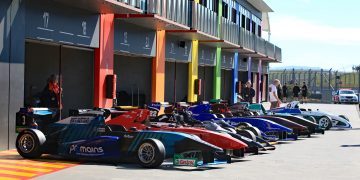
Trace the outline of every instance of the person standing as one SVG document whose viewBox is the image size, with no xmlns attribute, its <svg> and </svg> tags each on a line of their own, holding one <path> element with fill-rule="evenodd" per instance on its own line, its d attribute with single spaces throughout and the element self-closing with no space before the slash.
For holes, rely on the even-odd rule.
<svg viewBox="0 0 360 180">
<path fill-rule="evenodd" d="M 251 104 L 253 103 L 253 99 L 255 96 L 255 90 L 250 86 L 252 85 L 250 81 L 246 82 L 246 83 L 245 87 L 242 92 L 242 97 L 244 101 L 245 102 L 249 102 Z"/>
<path fill-rule="evenodd" d="M 302 97 L 302 102 L 305 103 L 307 102 L 308 90 L 308 86 L 307 88 L 306 82 L 303 82 L 303 85 L 301 89 Z"/>
<path fill-rule="evenodd" d="M 280 83 L 277 87 L 277 93 L 280 100 L 283 100 L 282 85 Z"/>
<path fill-rule="evenodd" d="M 298 102 L 299 98 L 300 88 L 297 83 L 296 83 L 294 87 L 293 88 L 293 96 L 294 100 L 297 100 Z"/>
<path fill-rule="evenodd" d="M 58 109 L 62 109 L 61 99 L 61 89 L 59 85 L 59 78 L 58 76 L 53 74 L 48 78 L 47 83 L 43 90 L 41 94 L 40 103 L 41 106 L 44 107 Z"/>
<path fill-rule="evenodd" d="M 282 88 L 283 94 L 282 93 L 283 96 L 283 100 L 282 98 L 283 102 L 287 102 L 288 92 L 288 90 L 287 83 L 285 83 Z"/>
<path fill-rule="evenodd" d="M 271 105 L 270 109 L 272 109 L 280 106 L 281 102 L 281 101 L 278 96 L 277 93 L 277 87 L 280 83 L 281 82 L 277 79 L 275 79 L 272 84 L 269 85 L 269 97 Z"/>
</svg>

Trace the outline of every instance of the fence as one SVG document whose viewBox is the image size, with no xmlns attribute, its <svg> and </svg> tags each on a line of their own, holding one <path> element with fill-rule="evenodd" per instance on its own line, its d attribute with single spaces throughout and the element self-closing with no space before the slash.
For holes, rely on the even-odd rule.
<svg viewBox="0 0 360 180">
<path fill-rule="evenodd" d="M 305 69 L 297 70 L 293 69 L 289 70 L 286 69 L 282 70 L 271 70 L 269 74 L 270 80 L 275 79 L 279 79 L 282 84 L 287 83 L 291 88 L 296 82 L 300 87 L 304 81 L 308 87 L 310 94 L 310 98 L 317 100 L 321 102 L 328 103 L 332 102 L 333 93 L 340 89 L 352 89 L 359 93 L 360 91 L 360 72 L 342 72 L 333 70 L 317 69 Z"/>
</svg>

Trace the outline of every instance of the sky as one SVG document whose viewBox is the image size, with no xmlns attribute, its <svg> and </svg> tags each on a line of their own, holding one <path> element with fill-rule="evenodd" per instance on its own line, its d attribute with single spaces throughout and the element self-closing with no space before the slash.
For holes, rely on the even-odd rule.
<svg viewBox="0 0 360 180">
<path fill-rule="evenodd" d="M 264 0 L 275 12 L 269 13 L 271 33 L 270 41 L 278 46 L 282 48 L 283 63 L 272 63 L 270 67 L 293 66 L 305 66 L 325 68 L 327 69 L 332 68 L 341 71 L 350 71 L 353 65 L 360 65 L 360 0 Z M 267 40 L 267 35 L 263 36 Z"/>
</svg>

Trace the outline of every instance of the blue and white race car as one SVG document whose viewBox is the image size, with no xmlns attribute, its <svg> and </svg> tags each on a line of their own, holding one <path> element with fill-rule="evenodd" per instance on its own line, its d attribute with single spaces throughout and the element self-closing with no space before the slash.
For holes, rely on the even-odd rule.
<svg viewBox="0 0 360 180">
<path fill-rule="evenodd" d="M 306 109 L 302 108 L 299 107 L 300 102 L 298 101 L 294 101 L 290 103 L 285 107 L 278 108 L 269 110 L 269 112 L 275 113 L 288 114 L 294 115 L 309 116 L 314 117 L 317 122 L 319 126 L 324 127 L 327 131 L 331 128 L 346 129 L 352 128 L 350 121 L 346 116 L 342 115 L 335 115 L 330 113 L 324 112 L 318 110 L 314 111 L 310 109 Z"/>
<path fill-rule="evenodd" d="M 114 162 L 135 162 L 146 168 L 155 168 L 161 165 L 166 158 L 174 158 L 174 164 L 179 165 L 188 165 L 197 166 L 199 162 L 206 163 L 210 163 L 214 162 L 214 155 L 218 152 L 224 152 L 221 148 L 208 143 L 195 136 L 187 134 L 174 132 L 152 131 L 138 131 L 135 129 L 127 130 L 122 127 L 117 127 L 109 126 L 105 123 L 105 119 L 110 115 L 109 111 L 101 109 L 79 111 L 72 116 L 56 122 L 51 119 L 54 117 L 51 110 L 44 108 L 40 109 L 34 108 L 22 108 L 17 114 L 17 126 L 20 130 L 16 140 L 16 147 L 19 154 L 25 158 L 38 158 L 43 154 L 48 154 L 59 155 L 67 159 Z"/>
</svg>

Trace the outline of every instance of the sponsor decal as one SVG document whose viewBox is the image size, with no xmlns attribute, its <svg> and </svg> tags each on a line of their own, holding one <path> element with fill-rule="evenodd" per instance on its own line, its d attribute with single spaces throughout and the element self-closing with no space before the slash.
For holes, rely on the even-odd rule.
<svg viewBox="0 0 360 180">
<path fill-rule="evenodd" d="M 71 152 L 76 152 L 77 146 L 78 145 L 71 145 L 70 147 L 69 154 L 73 153 Z"/>
<path fill-rule="evenodd" d="M 106 131 L 105 128 L 97 128 L 97 132 L 105 132 Z"/>
<path fill-rule="evenodd" d="M 89 117 L 71 117 L 70 122 L 70 124 L 89 124 L 93 118 Z"/>
<path fill-rule="evenodd" d="M 188 166 L 197 167 L 198 163 L 198 160 L 195 158 L 186 158 L 182 155 L 180 154 L 176 154 L 174 155 L 173 164 L 176 166 Z"/>
<path fill-rule="evenodd" d="M 126 134 L 125 136 L 124 134 L 124 138 L 126 138 L 130 139 L 134 138 L 134 136 Z"/>
<path fill-rule="evenodd" d="M 80 146 L 76 144 L 74 144 L 70 146 L 69 150 L 69 154 L 73 154 L 87 156 L 97 156 L 104 155 L 104 151 L 103 147 L 99 146 Z"/>
<path fill-rule="evenodd" d="M 100 154 L 104 153 L 103 147 L 96 147 L 84 146 L 80 146 L 79 151 L 82 153 L 89 153 Z"/>
</svg>

